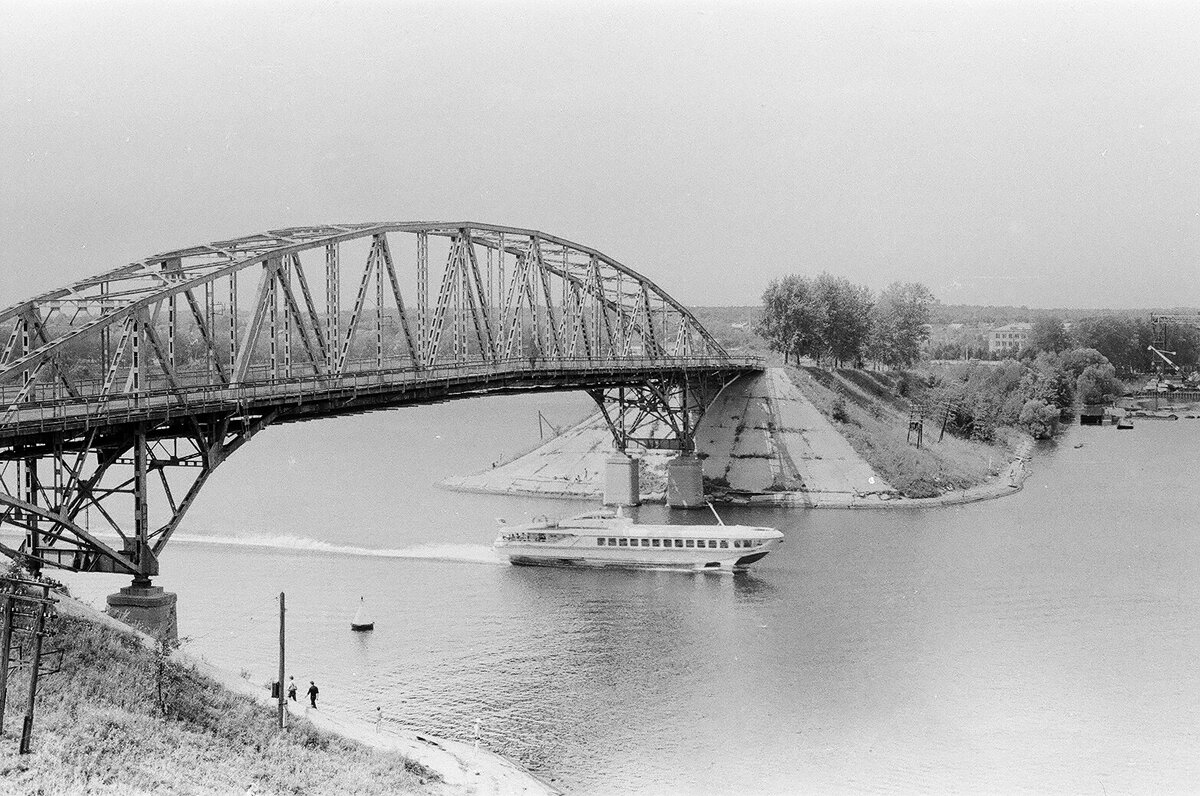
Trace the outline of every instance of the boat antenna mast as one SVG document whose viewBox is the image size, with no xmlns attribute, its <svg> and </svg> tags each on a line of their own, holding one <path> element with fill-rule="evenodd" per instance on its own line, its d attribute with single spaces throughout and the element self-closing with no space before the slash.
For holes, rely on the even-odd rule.
<svg viewBox="0 0 1200 796">
<path fill-rule="evenodd" d="M 726 526 L 723 520 L 716 510 L 711 501 L 706 501 L 706 503 L 716 518 L 720 526 Z"/>
</svg>

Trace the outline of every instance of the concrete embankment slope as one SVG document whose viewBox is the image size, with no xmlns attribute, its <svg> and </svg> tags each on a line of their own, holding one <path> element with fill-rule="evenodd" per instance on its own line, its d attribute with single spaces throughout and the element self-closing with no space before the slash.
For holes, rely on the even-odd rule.
<svg viewBox="0 0 1200 796">
<path fill-rule="evenodd" d="M 744 494 L 760 494 L 766 500 L 783 493 L 794 494 L 808 506 L 842 505 L 892 492 L 890 488 L 780 369 L 770 369 L 764 374 L 741 379 L 721 393 L 707 411 L 696 436 L 699 449 L 704 455 L 704 474 L 713 485 Z"/>
<path fill-rule="evenodd" d="M 865 502 L 878 504 L 890 497 L 891 489 L 779 368 L 762 374 L 744 377 L 726 387 L 707 410 L 695 437 L 710 490 L 751 502 L 784 502 L 815 507 L 852 505 Z M 605 461 L 612 451 L 612 437 L 598 413 L 524 456 L 482 472 L 445 480 L 442 486 L 469 491 L 536 495 L 593 500 L 602 498 Z M 676 454 L 639 449 L 629 451 L 640 459 L 642 499 L 650 502 L 663 500 L 666 465 Z M 652 435 L 667 436 L 666 427 L 652 429 Z"/>
</svg>

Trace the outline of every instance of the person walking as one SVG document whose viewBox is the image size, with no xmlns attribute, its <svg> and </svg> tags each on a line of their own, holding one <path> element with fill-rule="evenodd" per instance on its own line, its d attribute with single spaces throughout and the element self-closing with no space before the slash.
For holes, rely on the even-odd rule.
<svg viewBox="0 0 1200 796">
<path fill-rule="evenodd" d="M 377 710 L 375 722 L 375 729 L 377 733 L 380 731 L 383 717 L 382 718 L 382 713 L 381 706 L 377 706 Z"/>
<path fill-rule="evenodd" d="M 314 681 L 310 681 L 310 686 L 307 692 L 311 705 L 314 710 L 317 706 L 317 697 L 319 693 L 319 690 Z"/>
<path fill-rule="evenodd" d="M 289 682 L 287 688 L 287 697 L 292 701 L 297 701 L 297 686 L 294 680 L 294 676 L 289 678 Z"/>
</svg>

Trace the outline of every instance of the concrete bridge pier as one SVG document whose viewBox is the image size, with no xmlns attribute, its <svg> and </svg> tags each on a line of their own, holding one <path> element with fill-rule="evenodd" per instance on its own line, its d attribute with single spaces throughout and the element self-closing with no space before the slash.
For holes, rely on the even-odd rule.
<svg viewBox="0 0 1200 796">
<path fill-rule="evenodd" d="M 135 579 L 131 586 L 121 588 L 119 592 L 107 596 L 108 614 L 162 641 L 174 642 L 178 640 L 176 607 L 177 595 L 166 591 L 161 587 L 151 585 L 149 580 Z"/>
<path fill-rule="evenodd" d="M 604 505 L 635 506 L 640 504 L 639 462 L 621 450 L 610 455 L 606 461 L 604 499 Z"/>
<path fill-rule="evenodd" d="M 679 456 L 669 463 L 667 470 L 667 490 L 666 499 L 667 505 L 673 508 L 693 508 L 705 505 L 703 489 L 703 470 L 699 459 L 693 452 L 681 452 Z"/>
</svg>

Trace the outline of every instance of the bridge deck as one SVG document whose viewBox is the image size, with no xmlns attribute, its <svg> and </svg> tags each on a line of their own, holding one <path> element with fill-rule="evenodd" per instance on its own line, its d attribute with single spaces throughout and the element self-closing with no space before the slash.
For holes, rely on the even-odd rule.
<svg viewBox="0 0 1200 796">
<path fill-rule="evenodd" d="M 0 445 L 17 444 L 50 434 L 71 435 L 96 429 L 142 423 L 175 425 L 192 419 L 238 411 L 248 414 L 278 413 L 275 423 L 359 413 L 403 405 L 498 393 L 597 388 L 644 382 L 648 376 L 733 376 L 763 369 L 758 358 L 691 357 L 623 358 L 602 359 L 548 359 L 531 369 L 525 360 L 373 371 L 332 376 L 313 375 L 232 385 L 212 384 L 189 385 L 179 390 L 163 389 L 134 394 L 86 395 L 21 404 L 0 419 Z"/>
</svg>

